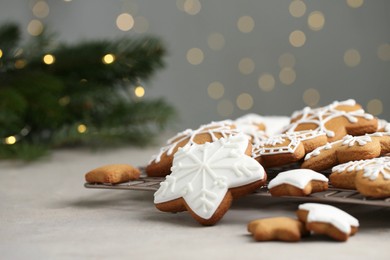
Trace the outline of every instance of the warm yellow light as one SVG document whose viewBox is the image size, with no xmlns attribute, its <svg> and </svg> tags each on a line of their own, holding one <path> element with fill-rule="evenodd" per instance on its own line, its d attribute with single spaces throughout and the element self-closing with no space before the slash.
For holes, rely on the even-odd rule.
<svg viewBox="0 0 390 260">
<path fill-rule="evenodd" d="M 70 97 L 68 96 L 63 96 L 65 97 L 61 97 L 58 101 L 61 106 L 65 106 L 69 104 L 70 102 Z"/>
<path fill-rule="evenodd" d="M 310 28 L 311 29 L 315 31 L 321 30 L 324 26 L 325 22 L 325 18 L 323 14 L 324 13 L 322 13 L 318 11 L 311 12 L 308 18 L 308 24 Z"/>
<path fill-rule="evenodd" d="M 6 138 L 5 139 L 5 144 L 11 145 L 15 144 L 17 140 L 16 140 L 15 136 L 10 136 Z"/>
<path fill-rule="evenodd" d="M 305 14 L 306 10 L 306 6 L 304 2 L 300 0 L 295 0 L 291 2 L 289 6 L 289 10 L 290 14 L 294 17 L 301 17 Z"/>
<path fill-rule="evenodd" d="M 188 50 L 187 53 L 186 57 L 188 62 L 193 65 L 198 65 L 202 63 L 204 58 L 204 54 L 202 50 L 198 48 L 192 48 Z"/>
<path fill-rule="evenodd" d="M 359 65 L 361 61 L 361 57 L 359 51 L 355 49 L 348 49 L 344 54 L 344 61 L 347 66 L 351 67 L 355 67 Z"/>
<path fill-rule="evenodd" d="M 286 85 L 290 85 L 295 82 L 296 78 L 296 74 L 294 69 L 286 67 L 286 68 L 281 69 L 280 73 L 279 74 L 279 78 L 282 83 Z"/>
<path fill-rule="evenodd" d="M 265 73 L 261 75 L 258 80 L 258 84 L 261 90 L 268 92 L 273 90 L 275 86 L 275 80 L 273 75 L 268 73 Z"/>
<path fill-rule="evenodd" d="M 199 13 L 201 9 L 201 4 L 199 0 L 186 0 L 183 5 L 183 8 L 186 13 L 191 15 L 195 15 Z"/>
<path fill-rule="evenodd" d="M 55 58 L 54 56 L 50 54 L 46 54 L 45 56 L 44 54 L 43 61 L 44 63 L 48 65 L 50 65 L 54 63 L 55 62 Z"/>
<path fill-rule="evenodd" d="M 371 114 L 376 116 L 381 114 L 383 111 L 383 104 L 381 100 L 377 99 L 371 99 L 367 104 L 367 112 Z"/>
<path fill-rule="evenodd" d="M 22 59 L 18 59 L 20 60 L 16 60 L 14 65 L 16 69 L 23 69 L 26 65 L 27 64 L 26 60 Z"/>
<path fill-rule="evenodd" d="M 390 61 L 390 44 L 385 43 L 380 45 L 377 50 L 377 54 L 380 59 L 384 61 Z M 1 54 L 0 56 L 1 58 Z"/>
<path fill-rule="evenodd" d="M 119 29 L 123 31 L 128 31 L 133 28 L 134 24 L 134 20 L 133 16 L 128 13 L 122 13 L 117 17 L 116 24 Z"/>
<path fill-rule="evenodd" d="M 103 58 L 102 60 L 104 64 L 110 64 L 114 62 L 115 60 L 115 56 L 112 54 L 106 54 Z"/>
<path fill-rule="evenodd" d="M 77 130 L 79 133 L 85 133 L 87 130 L 87 126 L 83 124 L 79 124 L 81 125 L 78 125 Z"/>
<path fill-rule="evenodd" d="M 210 83 L 207 90 L 208 91 L 208 95 L 213 99 L 220 99 L 224 94 L 224 87 L 222 83 L 216 81 L 211 83 Z"/>
<path fill-rule="evenodd" d="M 254 101 L 253 103 L 253 99 L 251 95 L 247 93 L 243 93 L 239 95 L 236 100 L 237 107 L 242 110 L 250 110 L 248 109 L 252 108 Z"/>
<path fill-rule="evenodd" d="M 295 47 L 300 47 L 304 45 L 306 40 L 306 36 L 305 36 L 304 32 L 300 31 L 301 30 L 296 30 L 291 33 L 289 37 L 290 44 Z"/>
<path fill-rule="evenodd" d="M 39 18 L 43 18 L 47 17 L 50 11 L 50 9 L 48 5 L 45 1 L 39 1 L 35 3 L 32 9 L 33 14 L 37 17 Z"/>
<path fill-rule="evenodd" d="M 0 59 L 2 57 L 3 53 L 1 49 L 0 50 Z"/>
<path fill-rule="evenodd" d="M 254 19 L 250 16 L 244 16 L 240 17 L 237 23 L 237 26 L 240 31 L 244 33 L 248 33 L 252 31 L 254 28 L 255 24 Z"/>
<path fill-rule="evenodd" d="M 145 89 L 141 86 L 137 86 L 134 91 L 135 95 L 138 97 L 143 97 L 145 94 Z"/>
<path fill-rule="evenodd" d="M 29 34 L 33 36 L 37 36 L 41 34 L 43 31 L 44 26 L 43 25 L 41 21 L 34 19 L 32 20 L 31 20 L 27 27 L 27 30 Z"/>
<path fill-rule="evenodd" d="M 352 8 L 358 8 L 362 6 L 364 2 L 364 0 L 348 0 L 346 1 L 348 5 Z"/>
<path fill-rule="evenodd" d="M 245 58 L 241 59 L 238 66 L 239 70 L 241 73 L 246 75 L 250 74 L 254 71 L 255 67 L 255 65 L 254 61 L 250 58 Z"/>
<path fill-rule="evenodd" d="M 223 35 L 220 33 L 213 33 L 211 34 L 210 34 L 207 40 L 208 46 L 213 50 L 220 50 L 224 47 L 225 43 L 225 39 Z"/>
<path fill-rule="evenodd" d="M 313 88 L 308 88 L 310 89 L 305 90 L 303 94 L 303 100 L 306 105 L 313 107 L 317 105 L 320 99 L 320 95 L 319 91 Z"/>
</svg>

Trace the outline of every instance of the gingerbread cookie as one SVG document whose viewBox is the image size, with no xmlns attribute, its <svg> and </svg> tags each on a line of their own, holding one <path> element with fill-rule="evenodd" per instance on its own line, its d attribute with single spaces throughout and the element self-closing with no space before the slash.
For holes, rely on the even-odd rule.
<svg viewBox="0 0 390 260">
<path fill-rule="evenodd" d="M 111 164 L 94 169 L 85 174 L 85 178 L 86 182 L 91 183 L 109 183 L 114 184 L 126 182 L 132 180 L 138 179 L 140 176 L 140 170 L 130 165 L 124 164 Z"/>
<path fill-rule="evenodd" d="M 234 126 L 231 121 L 227 120 L 228 121 L 214 122 L 202 126 L 196 130 L 188 129 L 184 131 L 179 133 L 175 136 L 171 138 L 167 141 L 167 145 L 161 148 L 159 153 L 153 156 L 151 160 L 147 166 L 145 170 L 148 176 L 153 177 L 163 177 L 170 174 L 174 154 L 175 154 L 180 147 L 189 146 L 196 144 L 202 144 L 208 142 L 212 142 L 217 140 L 222 137 L 226 137 L 238 132 L 232 129 L 236 127 Z"/>
<path fill-rule="evenodd" d="M 331 168 L 336 165 L 350 161 L 375 158 L 379 156 L 390 152 L 390 132 L 377 132 L 372 134 L 367 134 L 363 136 L 353 136 L 347 135 L 342 139 L 317 148 L 313 151 L 305 156 L 305 160 L 302 165 L 302 168 L 307 168 L 319 171 Z"/>
<path fill-rule="evenodd" d="M 266 127 L 264 123 L 264 119 L 261 115 L 253 114 L 251 113 L 238 118 L 233 122 L 232 122 L 237 130 L 238 131 L 243 133 L 248 136 L 248 137 L 251 141 L 252 145 L 258 143 L 267 139 L 268 137 L 265 131 Z"/>
<path fill-rule="evenodd" d="M 203 225 L 212 225 L 218 222 L 222 218 L 229 208 L 233 199 L 237 198 L 252 192 L 266 182 L 266 174 L 263 168 L 257 161 L 250 157 L 251 146 L 246 136 L 242 134 L 238 134 L 233 136 L 222 138 L 212 143 L 207 143 L 200 145 L 195 144 L 191 146 L 187 146 L 180 148 L 174 156 L 172 172 L 160 185 L 160 187 L 154 196 L 154 201 L 155 205 L 159 210 L 167 212 L 178 212 L 188 210 L 197 221 Z"/>
<path fill-rule="evenodd" d="M 390 197 L 390 157 L 386 156 L 367 160 L 353 161 L 333 167 L 330 177 L 332 184 L 336 187 L 354 189 L 356 188 L 362 195 L 375 198 L 381 198 Z"/>
<path fill-rule="evenodd" d="M 247 227 L 249 233 L 251 233 L 256 241 L 269 241 L 278 240 L 282 241 L 295 242 L 300 240 L 302 236 L 309 235 L 309 233 L 306 229 L 304 224 L 298 220 L 286 217 L 276 217 L 272 218 L 268 218 L 256 220 L 250 222 Z"/>
<path fill-rule="evenodd" d="M 313 109 L 307 107 L 300 111 L 294 112 L 292 115 L 290 125 L 285 128 L 286 133 L 311 129 L 321 131 L 326 133 L 329 142 L 333 142 L 342 138 L 348 134 L 356 136 L 377 131 L 378 123 L 376 118 L 370 114 L 365 113 L 361 106 L 356 103 L 355 100 L 350 99 L 345 101 L 340 102 L 336 101 L 329 105 L 324 107 Z"/>
<path fill-rule="evenodd" d="M 353 235 L 358 231 L 359 223 L 357 219 L 345 212 L 335 207 L 329 205 L 313 203 L 306 203 L 300 205 L 296 213 L 299 220 L 305 223 L 306 228 L 310 231 L 314 233 L 327 235 L 332 238 L 339 241 L 346 241 L 349 237 Z"/>
<path fill-rule="evenodd" d="M 323 191 L 328 189 L 328 179 L 322 174 L 311 170 L 305 169 L 297 169 L 281 172 L 274 178 L 268 183 L 268 188 L 272 196 L 306 196 L 312 193 L 319 192 Z"/>
<path fill-rule="evenodd" d="M 326 143 L 327 139 L 325 133 L 316 131 L 304 131 L 282 134 L 273 136 L 264 141 L 260 142 L 254 146 L 252 156 L 262 164 L 266 168 L 284 165 L 301 160 L 307 153 L 320 146 Z"/>
</svg>

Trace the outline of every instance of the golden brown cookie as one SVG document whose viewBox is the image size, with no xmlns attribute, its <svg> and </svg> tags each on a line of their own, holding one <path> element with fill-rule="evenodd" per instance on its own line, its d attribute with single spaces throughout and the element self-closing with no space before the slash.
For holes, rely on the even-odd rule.
<svg viewBox="0 0 390 260">
<path fill-rule="evenodd" d="M 356 136 L 376 132 L 378 128 L 378 120 L 370 114 L 365 113 L 361 106 L 355 102 L 356 101 L 352 99 L 340 102 L 336 101 L 327 106 L 314 109 L 307 107 L 300 111 L 294 112 L 292 116 L 290 125 L 285 128 L 286 133 L 311 129 L 325 132 L 328 138 L 328 142 L 332 142 L 340 139 L 348 134 Z"/>
<path fill-rule="evenodd" d="M 313 203 L 306 203 L 300 205 L 296 213 L 300 221 L 304 222 L 307 229 L 308 230 L 314 233 L 327 235 L 332 238 L 339 241 L 346 241 L 348 238 L 356 233 L 358 229 L 359 223 L 357 219 L 345 212 L 335 207 L 329 205 Z"/>
<path fill-rule="evenodd" d="M 265 131 L 266 127 L 264 123 L 264 118 L 261 116 L 256 114 L 250 113 L 236 119 L 233 123 L 234 124 L 237 131 L 241 132 L 248 136 L 248 137 L 251 141 L 252 145 L 258 143 L 267 139 L 268 137 Z"/>
<path fill-rule="evenodd" d="M 386 156 L 367 160 L 353 161 L 333 167 L 330 177 L 332 184 L 336 187 L 342 188 L 357 189 L 362 194 L 367 197 L 380 198 L 390 197 L 390 157 Z"/>
<path fill-rule="evenodd" d="M 252 156 L 266 168 L 284 165 L 301 160 L 307 153 L 312 151 L 317 147 L 325 144 L 327 140 L 325 133 L 310 130 L 308 131 L 304 131 L 282 134 L 273 136 L 264 141 L 260 142 L 254 146 Z"/>
<path fill-rule="evenodd" d="M 316 192 L 320 192 L 328 189 L 328 179 L 323 174 L 307 169 L 297 169 L 281 172 L 274 178 L 268 183 L 268 188 L 272 196 L 306 196 Z"/>
<path fill-rule="evenodd" d="M 208 142 L 212 142 L 217 140 L 220 138 L 229 136 L 238 132 L 232 129 L 236 128 L 232 123 L 232 121 L 226 120 L 228 121 L 214 122 L 202 126 L 196 130 L 188 129 L 184 131 L 179 133 L 175 136 L 171 138 L 167 141 L 167 145 L 161 148 L 159 153 L 153 156 L 151 160 L 145 169 L 148 176 L 153 177 L 163 177 L 171 173 L 171 168 L 174 155 L 180 147 L 189 146 L 196 144 L 202 144 Z"/>
<path fill-rule="evenodd" d="M 174 156 L 172 169 L 172 173 L 166 177 L 165 181 L 161 182 L 160 187 L 154 196 L 154 202 L 157 209 L 167 212 L 178 212 L 187 210 L 201 225 L 214 225 L 221 219 L 230 207 L 232 200 L 252 192 L 266 182 L 266 174 L 262 166 L 255 160 L 249 156 L 251 151 L 251 144 L 243 133 L 220 139 L 214 142 L 200 145 L 196 144 L 180 148 Z"/>
<path fill-rule="evenodd" d="M 390 132 L 377 132 L 372 134 L 368 134 L 361 136 L 353 136 L 347 135 L 342 139 L 317 148 L 313 151 L 305 156 L 305 160 L 302 164 L 302 168 L 306 168 L 320 171 L 331 168 L 333 166 L 351 161 L 375 158 L 390 152 Z"/>
<path fill-rule="evenodd" d="M 267 218 L 255 220 L 250 222 L 247 227 L 249 233 L 251 233 L 256 241 L 269 241 L 278 240 L 282 241 L 295 242 L 300 240 L 302 236 L 309 235 L 309 233 L 306 229 L 304 224 L 298 220 L 286 217 L 276 217 L 272 218 Z"/>
<path fill-rule="evenodd" d="M 124 164 L 113 164 L 109 165 L 106 165 L 92 170 L 85 174 L 85 178 L 86 182 L 91 183 L 109 183 L 114 184 L 126 182 L 132 180 L 138 179 L 140 176 L 140 170 L 130 165 Z"/>
</svg>

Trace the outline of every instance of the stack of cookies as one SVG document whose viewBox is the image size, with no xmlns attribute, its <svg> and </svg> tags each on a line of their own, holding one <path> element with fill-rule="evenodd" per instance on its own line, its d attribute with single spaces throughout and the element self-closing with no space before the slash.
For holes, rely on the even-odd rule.
<svg viewBox="0 0 390 260">
<path fill-rule="evenodd" d="M 287 123 L 284 117 L 273 119 L 271 124 L 267 124 L 267 118 L 254 114 L 249 114 L 234 120 L 228 120 L 206 124 L 194 129 L 187 129 L 170 138 L 164 147 L 152 157 L 145 170 L 148 177 L 165 177 L 155 195 L 154 203 L 159 210 L 167 212 L 188 211 L 194 219 L 203 225 L 213 225 L 219 221 L 230 207 L 232 200 L 250 193 L 267 184 L 267 170 L 294 164 L 297 169 L 278 173 L 268 184 L 268 189 L 273 196 L 307 196 L 312 193 L 327 190 L 329 182 L 336 187 L 351 189 L 356 189 L 365 196 L 377 198 L 390 197 L 390 157 L 386 156 L 390 151 L 390 124 L 367 113 L 353 100 L 336 101 L 326 106 L 314 109 L 307 107 L 299 111 L 294 112 Z M 330 176 L 322 172 L 332 169 Z M 275 130 L 275 124 L 284 126 Z"/>
</svg>

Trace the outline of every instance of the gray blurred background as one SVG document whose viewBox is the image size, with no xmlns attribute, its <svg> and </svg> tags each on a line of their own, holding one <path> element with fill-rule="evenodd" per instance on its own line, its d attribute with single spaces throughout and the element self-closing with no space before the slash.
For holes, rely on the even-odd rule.
<svg viewBox="0 0 390 260">
<path fill-rule="evenodd" d="M 175 128 L 196 127 L 200 124 L 227 118 L 234 118 L 250 112 L 265 115 L 290 115 L 295 110 L 308 106 L 316 107 L 328 104 L 335 100 L 355 99 L 369 112 L 381 118 L 390 120 L 389 96 L 390 92 L 390 0 L 361 0 L 295 1 L 215 0 L 210 1 L 190 0 L 105 0 L 37 0 L 23 1 L 1 0 L 0 22 L 11 21 L 20 22 L 26 38 L 39 33 L 43 26 L 48 26 L 49 30 L 57 33 L 59 40 L 71 43 L 89 39 L 120 37 L 126 35 L 137 36 L 145 34 L 157 35 L 163 39 L 169 51 L 166 68 L 158 72 L 151 82 L 143 83 L 146 91 L 143 98 L 165 97 L 179 111 L 179 120 Z"/>
</svg>

